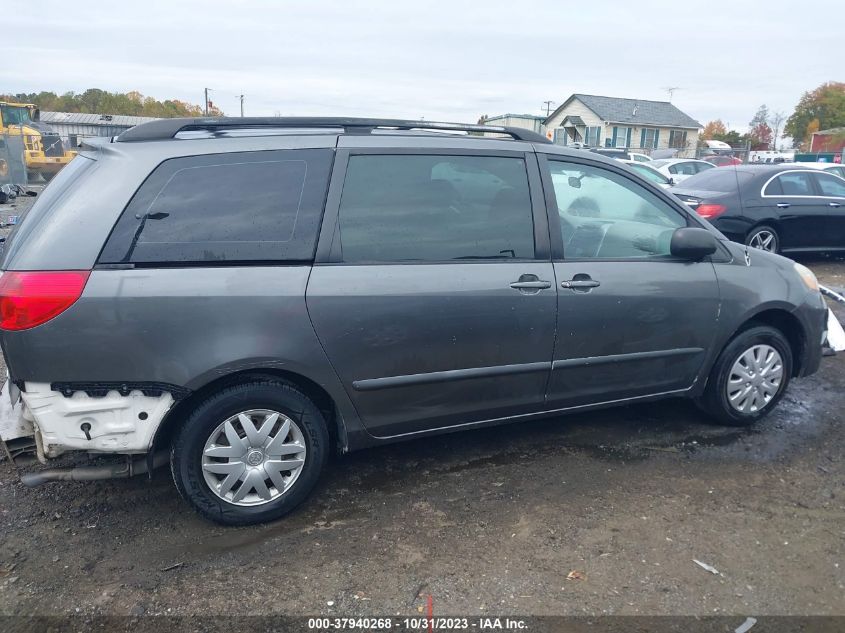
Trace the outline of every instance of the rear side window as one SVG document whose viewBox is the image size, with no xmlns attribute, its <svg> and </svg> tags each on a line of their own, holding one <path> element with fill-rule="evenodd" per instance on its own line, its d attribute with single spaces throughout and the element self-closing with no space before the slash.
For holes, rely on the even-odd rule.
<svg viewBox="0 0 845 633">
<path fill-rule="evenodd" d="M 523 159 L 511 157 L 416 155 L 359 155 L 350 157 L 339 210 L 339 233 L 343 262 L 376 262 L 531 259 L 535 256 L 532 211 L 526 167 Z"/>
<path fill-rule="evenodd" d="M 115 227 L 100 258 L 100 263 L 126 263 L 290 261 L 309 260 L 313 258 L 332 160 L 332 149 L 288 150 L 205 155 L 173 159 L 163 162 L 147 179 L 130 202 Z"/>
<path fill-rule="evenodd" d="M 764 195 L 805 196 L 809 196 L 814 195 L 810 174 L 805 172 L 788 172 L 778 176 L 769 183 L 765 188 Z"/>
<path fill-rule="evenodd" d="M 826 173 L 813 174 L 823 196 L 836 197 L 845 197 L 845 180 Z"/>
<path fill-rule="evenodd" d="M 731 167 L 723 167 L 718 169 L 705 170 L 687 179 L 683 182 L 683 188 L 690 190 L 700 190 L 718 192 L 729 192 L 736 191 L 737 187 L 746 183 L 754 178 L 754 174 Z"/>
</svg>

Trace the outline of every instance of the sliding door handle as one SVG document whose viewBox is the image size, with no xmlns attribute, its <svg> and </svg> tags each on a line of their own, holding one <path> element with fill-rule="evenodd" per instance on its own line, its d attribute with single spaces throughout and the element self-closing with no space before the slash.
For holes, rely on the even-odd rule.
<svg viewBox="0 0 845 633">
<path fill-rule="evenodd" d="M 537 280 L 535 281 L 520 281 L 511 283 L 510 287 L 514 289 L 533 289 L 537 290 L 550 288 L 552 284 L 548 281 Z"/>
</svg>

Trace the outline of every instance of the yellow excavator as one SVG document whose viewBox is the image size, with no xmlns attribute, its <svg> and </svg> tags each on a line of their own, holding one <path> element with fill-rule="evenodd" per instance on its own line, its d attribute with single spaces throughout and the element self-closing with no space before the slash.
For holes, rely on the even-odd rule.
<svg viewBox="0 0 845 633">
<path fill-rule="evenodd" d="M 48 126 L 40 122 L 40 112 L 37 105 L 0 101 L 0 138 L 4 135 L 23 137 L 25 166 L 29 178 L 32 179 L 40 175 L 48 181 L 76 156 L 77 152 L 66 148 L 60 136 Z"/>
</svg>

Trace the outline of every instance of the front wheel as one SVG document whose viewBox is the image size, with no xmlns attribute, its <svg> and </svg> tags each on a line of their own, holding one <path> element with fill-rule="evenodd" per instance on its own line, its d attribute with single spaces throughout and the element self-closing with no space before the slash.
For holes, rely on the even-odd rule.
<svg viewBox="0 0 845 633">
<path fill-rule="evenodd" d="M 721 423 L 730 426 L 748 426 L 769 413 L 777 404 L 788 386 L 792 373 L 793 359 L 789 343 L 780 331 L 768 326 L 757 326 L 741 332 L 723 350 L 712 369 L 705 392 L 698 403 L 703 409 Z"/>
<path fill-rule="evenodd" d="M 214 521 L 229 525 L 244 525 L 274 520 L 290 512 L 305 499 L 316 483 L 328 455 L 329 437 L 325 420 L 313 402 L 293 385 L 269 378 L 228 387 L 199 404 L 179 431 L 171 449 L 171 469 L 178 491 L 202 515 Z"/>
<path fill-rule="evenodd" d="M 762 250 L 778 254 L 780 245 L 779 237 L 775 229 L 768 226 L 760 226 L 754 228 L 747 236 L 745 241 L 746 245 Z"/>
</svg>

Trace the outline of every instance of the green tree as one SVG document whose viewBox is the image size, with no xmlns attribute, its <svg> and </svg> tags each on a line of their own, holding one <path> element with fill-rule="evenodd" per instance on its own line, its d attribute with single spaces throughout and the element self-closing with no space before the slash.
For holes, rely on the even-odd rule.
<svg viewBox="0 0 845 633">
<path fill-rule="evenodd" d="M 794 113 L 787 119 L 784 129 L 784 134 L 792 137 L 794 146 L 798 146 L 809 141 L 811 134 L 809 128 L 812 122 L 816 121 L 816 131 L 845 126 L 845 83 L 839 82 L 827 82 L 813 90 L 804 93 L 796 107 Z"/>
<path fill-rule="evenodd" d="M 95 88 L 91 88 L 80 94 L 69 92 L 59 96 L 55 92 L 21 93 L 10 95 L 0 95 L 0 100 L 34 103 L 43 111 L 51 111 L 156 117 L 165 118 L 195 116 L 203 116 L 202 106 L 176 100 L 159 101 L 152 97 L 146 97 L 138 91 L 131 91 L 127 93 L 114 93 Z M 223 116 L 223 112 L 214 106 L 209 112 L 210 116 Z"/>
</svg>

